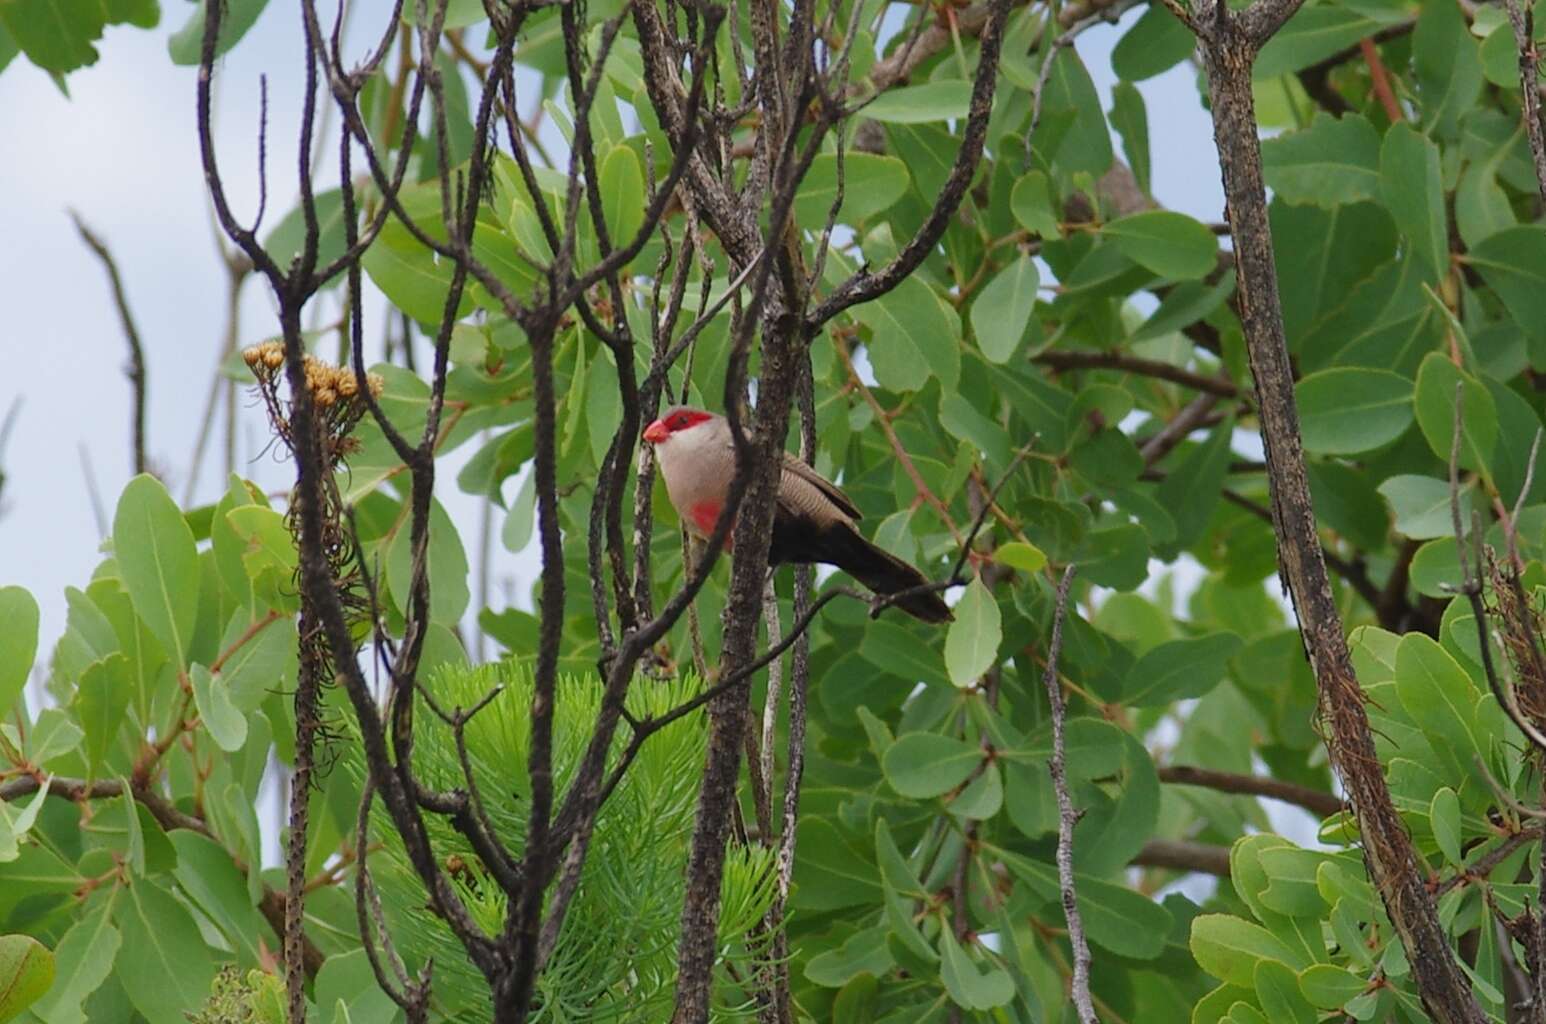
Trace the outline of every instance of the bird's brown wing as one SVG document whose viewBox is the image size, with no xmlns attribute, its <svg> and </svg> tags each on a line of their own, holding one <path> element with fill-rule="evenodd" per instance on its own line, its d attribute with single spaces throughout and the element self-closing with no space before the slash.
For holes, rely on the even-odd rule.
<svg viewBox="0 0 1546 1024">
<path fill-rule="evenodd" d="M 821 508 L 824 499 L 832 504 L 844 515 L 854 520 L 862 518 L 862 513 L 844 492 L 796 457 L 785 452 L 779 500 L 789 512 L 802 516 L 813 516 L 819 520 L 831 518 L 830 511 Z M 822 511 L 828 511 L 827 515 L 821 515 Z"/>
</svg>

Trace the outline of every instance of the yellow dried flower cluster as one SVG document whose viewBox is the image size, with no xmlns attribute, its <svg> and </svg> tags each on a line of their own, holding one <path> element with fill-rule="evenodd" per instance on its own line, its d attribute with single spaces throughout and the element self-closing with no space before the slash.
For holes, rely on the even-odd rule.
<svg viewBox="0 0 1546 1024">
<path fill-rule="evenodd" d="M 351 368 L 333 366 L 308 355 L 303 359 L 303 368 L 308 387 L 319 407 L 326 409 L 355 397 L 358 392 L 358 379 Z M 262 383 L 268 381 L 285 362 L 284 346 L 277 340 L 271 340 L 246 348 L 242 354 L 245 362 Z M 379 397 L 384 387 L 384 380 L 379 374 L 371 373 L 365 376 L 372 397 Z"/>
</svg>

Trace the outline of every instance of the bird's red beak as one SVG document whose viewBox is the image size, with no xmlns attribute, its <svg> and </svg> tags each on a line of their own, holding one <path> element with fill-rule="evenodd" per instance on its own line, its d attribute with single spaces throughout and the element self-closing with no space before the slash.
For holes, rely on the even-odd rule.
<svg viewBox="0 0 1546 1024">
<path fill-rule="evenodd" d="M 652 444 L 657 444 L 665 440 L 670 435 L 670 431 L 663 420 L 657 419 L 650 424 L 643 432 L 643 439 Z"/>
</svg>

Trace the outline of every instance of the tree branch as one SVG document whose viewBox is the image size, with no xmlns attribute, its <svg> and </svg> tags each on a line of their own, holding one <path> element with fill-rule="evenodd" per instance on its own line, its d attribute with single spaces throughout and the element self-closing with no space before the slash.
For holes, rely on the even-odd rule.
<svg viewBox="0 0 1546 1024">
<path fill-rule="evenodd" d="M 1059 812 L 1059 823 L 1056 856 L 1062 905 L 1068 928 L 1074 964 L 1071 985 L 1071 996 L 1082 1024 L 1097 1024 L 1098 1020 L 1091 999 L 1089 978 L 1091 957 L 1076 899 L 1072 848 L 1074 828 L 1081 814 L 1073 807 L 1065 771 L 1065 709 L 1057 668 L 1062 639 L 1062 626 L 1075 565 L 1065 567 L 1057 587 L 1047 659 L 1043 679 L 1049 702 L 1053 736 L 1053 750 L 1049 765 Z"/>
<path fill-rule="evenodd" d="M 82 240 L 102 262 L 108 274 L 114 301 L 129 350 L 129 362 L 126 372 L 132 388 L 132 456 L 133 472 L 137 475 L 147 471 L 146 442 L 146 407 L 147 387 L 144 355 L 141 341 L 115 259 L 107 246 L 87 225 L 77 211 L 71 210 L 70 214 Z"/>
<path fill-rule="evenodd" d="M 1323 818 L 1339 813 L 1347 808 L 1344 801 L 1332 794 L 1309 787 L 1268 777 L 1245 775 L 1185 765 L 1174 765 L 1158 768 L 1159 780 L 1164 783 L 1203 787 L 1226 793 L 1264 797 L 1298 806 Z"/>
<path fill-rule="evenodd" d="M 1295 404 L 1293 375 L 1284 335 L 1251 84 L 1251 64 L 1262 43 L 1297 9 L 1297 0 L 1259 0 L 1241 16 L 1231 15 L 1223 0 L 1215 0 L 1202 35 L 1215 133 L 1238 268 L 1239 313 L 1256 388 L 1282 578 L 1292 596 L 1304 646 L 1316 679 L 1332 757 L 1357 816 L 1371 878 L 1402 941 L 1425 1008 L 1440 1024 L 1481 1024 L 1484 1018 L 1450 947 L 1418 859 L 1381 773 L 1362 692 L 1357 680 L 1317 534 Z"/>
<path fill-rule="evenodd" d="M 1050 350 L 1032 357 L 1032 362 L 1059 370 L 1090 369 L 1110 369 L 1168 381 L 1220 398 L 1236 398 L 1239 390 L 1225 377 L 1199 374 L 1171 363 L 1138 357 L 1114 351 Z"/>
</svg>

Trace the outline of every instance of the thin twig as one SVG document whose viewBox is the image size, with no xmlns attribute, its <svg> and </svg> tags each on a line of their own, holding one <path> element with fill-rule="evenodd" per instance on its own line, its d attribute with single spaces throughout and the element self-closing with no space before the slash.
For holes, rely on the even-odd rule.
<svg viewBox="0 0 1546 1024">
<path fill-rule="evenodd" d="M 1071 996 L 1082 1024 L 1098 1024 L 1090 993 L 1090 975 L 1091 956 L 1076 898 L 1072 848 L 1074 828 L 1081 815 L 1074 808 L 1068 787 L 1065 766 L 1065 707 L 1056 666 L 1061 647 L 1063 618 L 1066 611 L 1069 589 L 1076 567 L 1071 564 L 1065 568 L 1057 587 L 1047 660 L 1043 681 L 1048 696 L 1053 733 L 1053 750 L 1049 765 L 1059 810 L 1059 826 L 1056 856 L 1062 904 L 1068 928 L 1074 963 L 1071 985 Z"/>
<path fill-rule="evenodd" d="M 1347 805 L 1341 798 L 1321 790 L 1273 778 L 1240 774 L 1184 765 L 1172 765 L 1158 768 L 1158 778 L 1163 783 L 1196 786 L 1227 793 L 1264 797 L 1296 805 L 1324 818 L 1345 810 Z"/>
<path fill-rule="evenodd" d="M 126 371 L 132 390 L 132 464 L 135 475 L 146 472 L 146 405 L 147 383 L 143 348 L 116 262 L 109 248 L 87 225 L 77 211 L 71 210 L 70 214 L 83 241 L 103 263 L 109 278 L 114 301 L 129 350 L 129 361 Z"/>
</svg>

